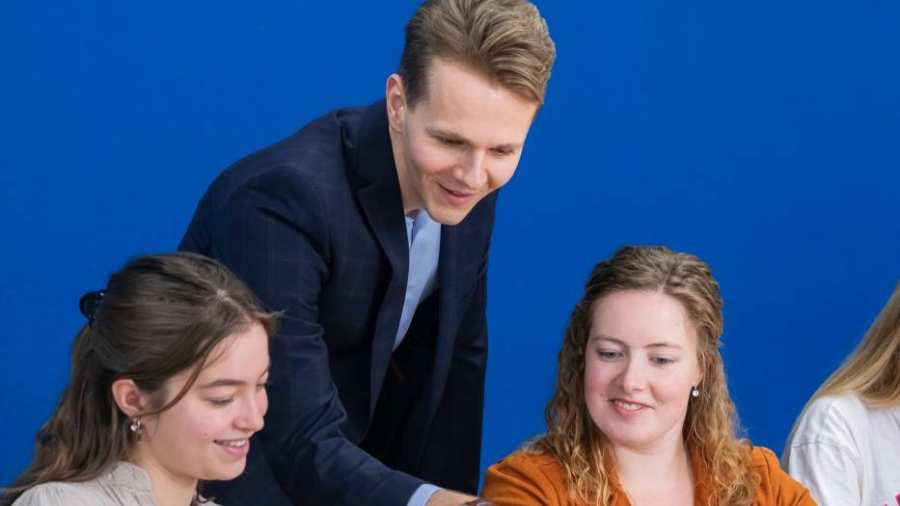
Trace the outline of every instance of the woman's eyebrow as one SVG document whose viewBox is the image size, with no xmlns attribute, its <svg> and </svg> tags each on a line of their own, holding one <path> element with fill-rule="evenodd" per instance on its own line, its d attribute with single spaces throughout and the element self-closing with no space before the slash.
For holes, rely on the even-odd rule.
<svg viewBox="0 0 900 506">
<path fill-rule="evenodd" d="M 243 380 L 224 378 L 220 378 L 222 379 L 217 379 L 199 386 L 197 388 L 203 389 L 219 387 L 228 386 L 242 386 L 247 384 L 247 382 Z"/>
</svg>

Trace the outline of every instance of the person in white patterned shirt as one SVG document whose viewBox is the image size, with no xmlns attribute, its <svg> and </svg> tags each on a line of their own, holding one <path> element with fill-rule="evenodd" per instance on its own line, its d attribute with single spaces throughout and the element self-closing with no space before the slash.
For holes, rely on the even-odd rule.
<svg viewBox="0 0 900 506">
<path fill-rule="evenodd" d="M 845 362 L 814 394 L 797 421 L 784 450 L 783 462 L 790 474 L 807 486 L 821 506 L 900 506 L 900 283 L 865 335 L 859 346 Z"/>
</svg>

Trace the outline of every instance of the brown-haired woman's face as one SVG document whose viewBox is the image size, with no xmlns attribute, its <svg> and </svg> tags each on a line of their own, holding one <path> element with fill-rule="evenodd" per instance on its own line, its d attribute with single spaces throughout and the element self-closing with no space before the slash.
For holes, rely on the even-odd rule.
<svg viewBox="0 0 900 506">
<path fill-rule="evenodd" d="M 614 447 L 644 450 L 668 444 L 677 444 L 681 436 L 692 386 L 699 384 L 701 376 L 697 355 L 697 338 L 681 303 L 671 296 L 655 291 L 620 291 L 606 295 L 595 303 L 592 312 L 591 329 L 585 352 L 585 400 L 592 420 Z"/>
<path fill-rule="evenodd" d="M 256 321 L 245 329 L 226 338 L 214 349 L 210 357 L 211 361 L 201 372 L 184 397 L 169 409 L 144 421 L 144 431 L 136 449 L 140 459 L 139 465 L 163 471 L 173 477 L 196 480 L 229 480 L 239 475 L 245 468 L 251 435 L 263 427 L 263 418 L 268 406 L 265 384 L 269 369 L 268 337 L 263 327 Z M 188 379 L 190 371 L 186 371 L 167 381 L 165 390 L 170 397 L 180 392 Z"/>
</svg>

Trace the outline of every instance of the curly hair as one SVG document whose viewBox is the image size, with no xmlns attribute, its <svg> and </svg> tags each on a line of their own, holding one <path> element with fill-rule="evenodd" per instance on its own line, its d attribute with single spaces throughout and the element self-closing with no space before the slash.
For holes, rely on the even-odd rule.
<svg viewBox="0 0 900 506">
<path fill-rule="evenodd" d="M 598 300 L 613 292 L 632 290 L 660 291 L 679 301 L 683 306 L 696 332 L 698 340 L 698 359 L 703 376 L 701 384 L 703 395 L 690 399 L 682 433 L 688 452 L 707 476 L 713 492 L 711 499 L 712 504 L 750 505 L 759 479 L 751 472 L 748 442 L 736 436 L 738 424 L 735 408 L 728 392 L 723 363 L 718 349 L 723 328 L 722 303 L 718 285 L 706 264 L 693 255 L 674 252 L 662 246 L 625 246 L 594 268 L 586 284 L 585 293 L 572 312 L 558 360 L 558 375 L 555 392 L 544 412 L 548 431 L 530 444 L 529 448 L 552 455 L 558 460 L 567 478 L 570 496 L 578 502 L 599 505 L 610 504 L 612 492 L 612 478 L 608 469 L 612 457 L 606 437 L 594 423 L 587 409 L 584 392 L 585 350 L 591 328 L 592 308 Z"/>
</svg>

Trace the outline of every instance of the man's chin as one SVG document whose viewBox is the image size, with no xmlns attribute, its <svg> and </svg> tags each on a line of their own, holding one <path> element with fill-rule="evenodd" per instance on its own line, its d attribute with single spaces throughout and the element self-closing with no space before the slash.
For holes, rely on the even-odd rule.
<svg viewBox="0 0 900 506">
<path fill-rule="evenodd" d="M 471 208 L 463 209 L 456 209 L 446 206 L 428 206 L 427 210 L 432 220 L 442 225 L 451 226 L 457 225 L 464 220 L 471 210 Z"/>
<path fill-rule="evenodd" d="M 477 204 L 484 198 L 487 193 L 477 192 L 467 195 L 452 194 L 440 184 L 435 184 L 425 196 L 425 206 L 429 214 L 433 220 L 441 224 L 451 226 L 461 223 Z"/>
</svg>

